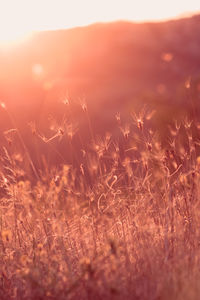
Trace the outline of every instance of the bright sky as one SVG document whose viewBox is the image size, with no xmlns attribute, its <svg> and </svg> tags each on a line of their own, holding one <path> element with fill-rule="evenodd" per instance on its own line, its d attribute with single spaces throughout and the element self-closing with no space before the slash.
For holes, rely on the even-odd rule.
<svg viewBox="0 0 200 300">
<path fill-rule="evenodd" d="M 26 33 L 35 30 L 44 30 L 64 28 L 87 25 L 96 22 L 104 22 L 116 20 L 129 20 L 134 21 L 157 20 L 161 20 L 179 16 L 189 12 L 193 13 L 200 11 L 200 0 L 0 0 L 0 41 L 10 41 L 16 39 Z"/>
</svg>

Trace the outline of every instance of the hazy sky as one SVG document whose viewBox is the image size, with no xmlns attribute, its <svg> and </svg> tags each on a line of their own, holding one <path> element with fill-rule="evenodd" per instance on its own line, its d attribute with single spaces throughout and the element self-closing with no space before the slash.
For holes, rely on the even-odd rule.
<svg viewBox="0 0 200 300">
<path fill-rule="evenodd" d="M 30 30 L 41 30 L 63 28 L 86 25 L 91 23 L 100 21 L 104 22 L 116 20 L 131 20 L 135 21 L 152 20 L 160 20 L 173 17 L 190 12 L 195 12 L 200 11 L 200 0 L 122 0 L 67 0 L 0 0 L 0 40 L 7 39 L 11 39 Z"/>
</svg>

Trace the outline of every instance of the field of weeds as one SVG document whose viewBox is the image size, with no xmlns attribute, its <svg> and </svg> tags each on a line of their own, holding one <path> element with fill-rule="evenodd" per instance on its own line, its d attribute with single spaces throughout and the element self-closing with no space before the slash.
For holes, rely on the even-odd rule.
<svg viewBox="0 0 200 300">
<path fill-rule="evenodd" d="M 21 139 L 21 150 L 15 150 L 11 147 L 12 139 L 7 138 L 8 143 L 1 147 L 0 196 L 0 300 L 17 299 L 50 299 L 92 299 L 180 300 L 184 299 L 199 300 L 200 290 L 200 163 L 199 148 L 200 128 L 197 121 L 184 118 L 172 121 L 168 126 L 165 143 L 160 137 L 159 131 L 148 125 L 153 113 L 144 111 L 140 114 L 132 114 L 127 122 L 122 121 L 120 114 L 116 114 L 116 126 L 119 135 L 108 133 L 100 137 L 91 135 L 92 152 L 82 148 L 83 159 L 78 168 L 69 163 L 40 170 L 35 167 L 28 150 Z M 76 150 L 71 147 L 67 150 L 73 156 Z M 59 130 L 55 138 L 63 135 L 63 131 Z M 26 174 L 27 166 L 30 166 L 30 174 Z M 20 132 L 15 128 L 15 134 L 20 137 Z M 4 134 L 8 137 L 12 130 Z M 39 135 L 36 130 L 33 135 Z"/>
</svg>

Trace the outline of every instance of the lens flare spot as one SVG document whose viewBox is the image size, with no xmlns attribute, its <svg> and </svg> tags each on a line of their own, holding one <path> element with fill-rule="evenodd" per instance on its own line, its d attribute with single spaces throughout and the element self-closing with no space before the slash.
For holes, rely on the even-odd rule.
<svg viewBox="0 0 200 300">
<path fill-rule="evenodd" d="M 42 65 L 38 63 L 37 63 L 33 65 L 32 68 L 32 72 L 35 78 L 40 78 L 44 76 L 44 69 Z"/>
<path fill-rule="evenodd" d="M 163 61 L 167 62 L 171 62 L 172 61 L 174 57 L 172 53 L 163 53 L 161 57 Z"/>
</svg>

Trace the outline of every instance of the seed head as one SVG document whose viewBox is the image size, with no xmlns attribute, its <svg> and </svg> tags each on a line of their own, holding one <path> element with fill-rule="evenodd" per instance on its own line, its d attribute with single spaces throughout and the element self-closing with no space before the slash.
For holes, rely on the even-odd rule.
<svg viewBox="0 0 200 300">
<path fill-rule="evenodd" d="M 137 121 L 137 125 L 140 130 L 142 131 L 143 127 L 143 122 L 141 118 L 140 117 Z"/>
</svg>

